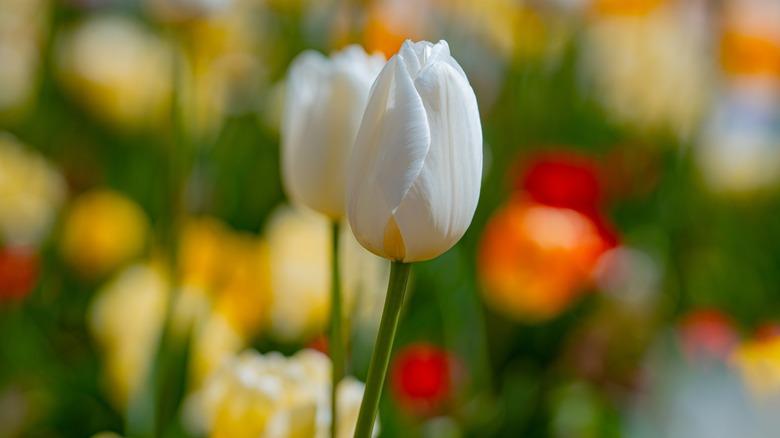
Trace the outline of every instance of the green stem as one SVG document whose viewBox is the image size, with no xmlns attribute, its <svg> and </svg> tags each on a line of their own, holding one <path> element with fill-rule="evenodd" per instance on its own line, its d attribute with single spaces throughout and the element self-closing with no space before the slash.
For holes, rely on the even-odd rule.
<svg viewBox="0 0 780 438">
<path fill-rule="evenodd" d="M 367 438 L 371 437 L 384 382 L 387 372 L 392 348 L 400 317 L 400 313 L 404 300 L 411 264 L 393 261 L 391 267 L 391 271 L 385 303 L 377 337 L 370 364 L 363 398 L 355 431 L 354 438 Z"/>
<path fill-rule="evenodd" d="M 338 421 L 337 404 L 337 395 L 338 383 L 343 379 L 345 372 L 345 356 L 344 339 L 342 323 L 342 303 L 340 279 L 339 258 L 339 244 L 340 224 L 335 220 L 332 224 L 332 253 L 331 264 L 332 268 L 331 277 L 331 309 L 329 347 L 332 363 L 331 408 L 331 434 L 332 438 L 337 437 L 337 425 Z"/>
</svg>

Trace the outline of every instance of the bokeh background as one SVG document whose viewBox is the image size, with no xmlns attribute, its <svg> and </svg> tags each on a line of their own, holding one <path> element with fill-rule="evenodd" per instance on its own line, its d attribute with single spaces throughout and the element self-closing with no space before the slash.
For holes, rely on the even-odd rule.
<svg viewBox="0 0 780 438">
<path fill-rule="evenodd" d="M 446 39 L 476 91 L 483 123 L 485 166 L 480 203 L 471 227 L 460 243 L 438 259 L 415 265 L 381 411 L 381 436 L 462 437 L 772 437 L 780 431 L 780 195 L 780 2 L 769 0 L 0 0 L 0 437 L 151 436 L 260 436 L 268 412 L 289 408 L 269 405 L 248 383 L 219 376 L 222 363 L 271 354 L 275 367 L 320 363 L 327 344 L 330 233 L 324 218 L 288 204 L 279 177 L 279 129 L 287 65 L 304 48 L 328 53 L 355 42 L 390 57 L 405 39 Z M 346 232 L 342 244 L 351 343 L 350 374 L 364 381 L 387 278 L 387 264 L 363 252 Z M 293 421 L 313 413 L 290 410 Z"/>
</svg>

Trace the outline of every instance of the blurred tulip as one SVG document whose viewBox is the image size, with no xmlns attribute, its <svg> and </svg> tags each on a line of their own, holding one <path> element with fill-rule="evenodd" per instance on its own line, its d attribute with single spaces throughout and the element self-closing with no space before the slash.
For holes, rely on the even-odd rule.
<svg viewBox="0 0 780 438">
<path fill-rule="evenodd" d="M 230 252 L 224 255 L 227 270 L 224 281 L 217 290 L 217 295 L 214 305 L 215 312 L 223 316 L 247 339 L 251 339 L 268 321 L 272 297 L 270 290 L 271 284 L 269 250 L 268 245 L 254 237 L 247 235 L 234 235 L 230 247 Z"/>
<path fill-rule="evenodd" d="M 393 392 L 401 407 L 413 413 L 426 416 L 439 412 L 451 398 L 453 394 L 453 381 L 455 370 L 453 359 L 448 352 L 436 346 L 424 342 L 403 347 L 394 357 L 391 372 L 391 380 Z"/>
<path fill-rule="evenodd" d="M 195 387 L 199 387 L 221 364 L 224 359 L 233 355 L 248 345 L 265 327 L 268 322 L 270 310 L 270 268 L 267 245 L 257 237 L 233 231 L 221 222 L 212 218 L 202 217 L 187 220 L 180 240 L 181 286 L 174 308 L 173 322 L 182 334 L 192 329 L 191 380 Z"/>
<path fill-rule="evenodd" d="M 478 269 L 486 301 L 496 310 L 521 320 L 538 321 L 555 317 L 573 302 L 590 282 L 591 275 L 599 256 L 608 246 L 594 223 L 587 217 L 573 210 L 549 207 L 516 199 L 511 201 L 494 215 L 486 226 L 480 246 L 478 261 Z"/>
<path fill-rule="evenodd" d="M 98 15 L 88 19 L 63 35 L 57 46 L 57 64 L 59 75 L 66 89 L 95 116 L 122 128 L 134 129 L 155 126 L 168 120 L 173 78 L 173 56 L 169 47 L 158 37 L 139 23 L 128 18 L 119 16 Z"/>
<path fill-rule="evenodd" d="M 596 162 L 585 157 L 570 153 L 559 152 L 541 155 L 532 159 L 515 186 L 526 192 L 532 200 L 552 207 L 567 208 L 585 213 L 589 213 L 598 209 L 602 200 L 602 187 Z"/>
<path fill-rule="evenodd" d="M 62 177 L 40 154 L 28 149 L 11 136 L 0 132 L 0 239 L 8 246 L 37 247 L 47 235 L 66 196 L 66 187 Z"/>
<path fill-rule="evenodd" d="M 714 360 L 725 362 L 737 346 L 739 342 L 739 336 L 733 322 L 726 314 L 714 309 L 702 309 L 690 313 L 684 317 L 679 326 L 679 340 L 682 351 L 688 360 L 699 362 L 705 362 Z"/>
<path fill-rule="evenodd" d="M 324 438 L 328 436 L 331 419 L 329 406 L 330 362 L 326 355 L 313 350 L 303 350 L 288 359 L 275 352 L 262 355 L 252 351 L 246 351 L 226 362 L 207 382 L 202 390 L 196 393 L 188 400 L 185 417 L 191 431 L 215 437 L 255 437 L 259 436 Z M 338 438 L 352 437 L 363 392 L 363 384 L 349 377 L 339 383 Z"/>
<path fill-rule="evenodd" d="M 71 205 L 63 226 L 61 245 L 62 254 L 66 261 L 84 275 L 90 277 L 103 275 L 130 261 L 141 254 L 146 244 L 149 225 L 146 215 L 140 206 L 120 193 L 106 189 L 96 189 L 78 196 Z"/>
<path fill-rule="evenodd" d="M 305 210 L 282 207 L 275 212 L 270 219 L 265 232 L 269 253 L 271 293 L 270 314 L 271 332 L 279 339 L 285 341 L 304 341 L 322 332 L 327 321 L 330 309 L 329 293 L 330 283 L 330 234 L 328 222 L 324 217 Z M 341 232 L 340 253 L 344 256 L 341 264 L 341 276 L 345 311 L 367 309 L 370 316 L 359 318 L 376 323 L 378 315 L 370 312 L 380 310 L 384 295 L 389 270 L 386 261 L 369 253 L 358 245 L 351 233 Z"/>
<path fill-rule="evenodd" d="M 88 325 L 91 333 L 101 348 L 105 364 L 106 387 L 113 403 L 120 408 L 124 408 L 143 382 L 157 347 L 158 338 L 162 328 L 168 292 L 168 283 L 158 268 L 147 264 L 132 265 L 123 270 L 97 292 L 90 306 L 88 317 Z"/>
<path fill-rule="evenodd" d="M 20 299 L 30 293 L 37 283 L 39 274 L 39 260 L 37 254 L 31 250 L 26 248 L 0 247 L 0 302 L 15 299 Z"/>
<path fill-rule="evenodd" d="M 358 135 L 350 166 L 347 187 L 348 216 L 351 227 L 358 241 L 373 253 L 389 259 L 406 262 L 422 261 L 436 257 L 451 248 L 463 235 L 471 222 L 479 197 L 482 168 L 482 134 L 476 99 L 463 71 L 451 56 L 446 42 L 432 43 L 407 41 L 396 55 L 385 66 L 376 81 Z"/>
<path fill-rule="evenodd" d="M 333 219 L 340 219 L 344 214 L 346 167 L 366 105 L 371 85 L 384 64 L 384 58 L 380 55 L 369 55 L 358 46 L 351 46 L 327 58 L 315 51 L 307 51 L 298 56 L 291 65 L 287 82 L 287 92 L 282 129 L 282 169 L 287 192 L 294 201 L 324 214 Z"/>
<path fill-rule="evenodd" d="M 711 64 L 708 49 L 709 28 L 704 2 L 683 2 L 660 0 L 601 0 L 596 2 L 585 33 L 581 64 L 589 87 L 604 106 L 618 121 L 640 130 L 668 132 L 685 139 L 694 133 L 707 106 L 712 86 Z"/>
</svg>

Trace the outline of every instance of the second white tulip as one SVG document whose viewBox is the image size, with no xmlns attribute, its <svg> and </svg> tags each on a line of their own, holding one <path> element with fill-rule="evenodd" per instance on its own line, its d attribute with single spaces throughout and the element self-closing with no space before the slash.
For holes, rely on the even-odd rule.
<svg viewBox="0 0 780 438">
<path fill-rule="evenodd" d="M 328 58 L 315 51 L 305 51 L 293 61 L 289 72 L 282 124 L 282 176 L 287 193 L 295 203 L 303 205 L 337 220 L 344 216 L 345 170 L 346 162 L 353 145 L 367 101 L 371 85 L 386 61 L 381 55 L 368 55 L 360 46 L 350 46 Z"/>
</svg>

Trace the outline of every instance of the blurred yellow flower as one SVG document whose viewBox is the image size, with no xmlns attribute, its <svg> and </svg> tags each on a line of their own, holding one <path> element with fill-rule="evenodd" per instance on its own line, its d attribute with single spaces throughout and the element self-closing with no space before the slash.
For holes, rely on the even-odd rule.
<svg viewBox="0 0 780 438">
<path fill-rule="evenodd" d="M 63 226 L 61 245 L 62 254 L 69 264 L 86 276 L 99 276 L 112 270 L 140 255 L 146 243 L 149 225 L 147 217 L 141 207 L 120 193 L 107 189 L 96 189 L 79 196 L 71 205 Z"/>
<path fill-rule="evenodd" d="M 65 33 L 57 43 L 57 60 L 58 73 L 66 89 L 95 116 L 122 128 L 134 129 L 155 126 L 168 120 L 173 78 L 173 53 L 163 40 L 139 23 L 129 18 L 116 15 L 98 15 L 87 19 Z"/>
<path fill-rule="evenodd" d="M 203 217 L 190 219 L 185 225 L 180 244 L 181 286 L 178 300 L 174 310 L 174 319 L 183 321 L 179 325 L 183 328 L 193 327 L 192 352 L 192 382 L 196 388 L 214 371 L 225 357 L 232 355 L 243 349 L 252 338 L 259 333 L 267 322 L 270 304 L 269 265 L 266 245 L 257 237 L 233 231 L 226 225 L 214 218 Z"/>
<path fill-rule="evenodd" d="M 263 355 L 253 351 L 247 351 L 231 358 L 209 379 L 201 391 L 194 394 L 188 399 L 185 410 L 185 421 L 193 432 L 221 438 L 226 437 L 234 438 L 263 436 L 278 437 L 324 438 L 328 436 L 331 419 L 329 402 L 330 362 L 326 355 L 314 350 L 304 350 L 288 358 L 274 352 Z M 339 384 L 338 438 L 351 437 L 357 420 L 357 415 L 363 392 L 363 384 L 349 376 Z"/>
<path fill-rule="evenodd" d="M 101 348 L 105 364 L 106 387 L 113 403 L 120 408 L 125 407 L 145 377 L 154 354 L 164 318 L 166 302 L 168 294 L 168 286 L 165 278 L 159 269 L 149 264 L 137 264 L 124 269 L 98 291 L 91 304 L 88 315 L 88 325 L 91 333 Z"/>
<path fill-rule="evenodd" d="M 761 398 L 780 395 L 780 336 L 775 336 L 769 339 L 759 339 L 747 341 L 735 351 L 733 358 L 746 384 L 753 394 Z"/>
<path fill-rule="evenodd" d="M 301 341 L 321 333 L 327 322 L 330 309 L 329 301 L 331 242 L 329 222 L 322 216 L 310 211 L 285 206 L 278 209 L 269 220 L 266 232 L 270 270 L 271 301 L 270 306 L 270 328 L 273 335 L 283 341 Z M 341 264 L 341 274 L 345 309 L 353 309 L 356 303 L 374 310 L 376 300 L 382 300 L 388 269 L 387 262 L 362 249 L 346 227 L 342 232 L 341 249 L 344 259 Z"/>
<path fill-rule="evenodd" d="M 245 337 L 250 337 L 258 331 L 266 321 L 270 304 L 270 281 L 268 251 L 267 246 L 256 238 L 242 235 L 235 235 L 232 243 L 233 251 L 226 256 L 229 267 L 225 280 L 218 291 L 215 303 L 215 312 L 223 316 L 228 321 Z"/>
<path fill-rule="evenodd" d="M 251 336 L 259 330 L 265 321 L 269 305 L 269 266 L 267 245 L 258 238 L 247 234 L 234 232 L 221 222 L 212 218 L 198 218 L 189 220 L 185 225 L 181 240 L 180 255 L 182 287 L 193 294 L 202 292 L 209 296 L 213 304 L 214 311 L 222 315 L 242 336 Z"/>
<path fill-rule="evenodd" d="M 27 148 L 10 135 L 0 132 L 0 239 L 9 245 L 36 246 L 46 237 L 55 219 L 56 214 L 65 199 L 66 191 L 65 182 L 59 173 L 39 154 Z"/>
</svg>

